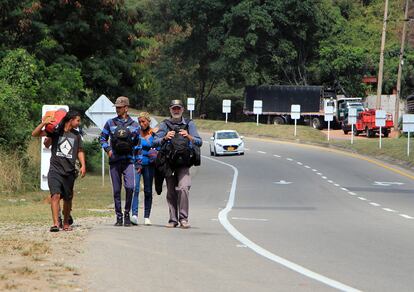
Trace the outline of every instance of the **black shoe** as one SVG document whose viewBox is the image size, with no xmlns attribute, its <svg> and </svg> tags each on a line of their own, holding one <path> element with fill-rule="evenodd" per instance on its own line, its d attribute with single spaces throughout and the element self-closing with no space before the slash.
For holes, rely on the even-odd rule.
<svg viewBox="0 0 414 292">
<path fill-rule="evenodd" d="M 113 225 L 116 226 L 123 226 L 123 222 L 122 217 L 121 218 L 117 218 L 117 220 L 115 224 Z"/>
<path fill-rule="evenodd" d="M 131 224 L 129 213 L 126 213 L 124 216 L 124 226 L 129 227 Z"/>
</svg>

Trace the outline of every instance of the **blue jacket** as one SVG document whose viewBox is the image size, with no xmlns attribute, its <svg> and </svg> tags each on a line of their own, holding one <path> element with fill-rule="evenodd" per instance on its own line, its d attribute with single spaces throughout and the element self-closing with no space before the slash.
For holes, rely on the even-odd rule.
<svg viewBox="0 0 414 292">
<path fill-rule="evenodd" d="M 103 149 L 107 152 L 112 151 L 112 155 L 109 161 L 110 164 L 113 164 L 119 161 L 127 161 L 130 163 L 134 163 L 136 168 L 141 168 L 140 160 L 134 158 L 140 155 L 141 150 L 139 134 L 140 128 L 138 123 L 129 116 L 126 120 L 119 117 L 113 119 L 109 119 L 105 124 L 104 128 L 101 133 L 100 138 L 100 143 Z M 117 127 L 114 121 L 115 119 L 117 123 L 122 124 L 128 128 L 131 133 L 130 139 L 133 146 L 133 150 L 130 154 L 126 155 L 118 155 L 112 147 L 111 141 Z"/>
</svg>

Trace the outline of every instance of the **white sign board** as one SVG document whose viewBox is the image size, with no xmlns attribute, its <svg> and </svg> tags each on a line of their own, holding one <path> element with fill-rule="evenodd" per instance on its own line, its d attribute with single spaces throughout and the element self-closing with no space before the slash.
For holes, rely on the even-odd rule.
<svg viewBox="0 0 414 292">
<path fill-rule="evenodd" d="M 375 117 L 375 123 L 377 127 L 385 127 L 386 123 L 386 112 L 383 110 L 376 110 Z"/>
<path fill-rule="evenodd" d="M 195 109 L 195 98 L 188 98 L 187 101 L 187 110 L 190 111 L 194 111 Z"/>
<path fill-rule="evenodd" d="M 225 99 L 223 101 L 223 107 L 222 112 L 225 113 L 231 113 L 231 100 Z"/>
<path fill-rule="evenodd" d="M 324 120 L 328 122 L 333 121 L 334 109 L 334 107 L 332 106 L 326 106 L 325 109 L 325 113 Z"/>
<path fill-rule="evenodd" d="M 296 119 L 300 119 L 301 106 L 299 105 L 292 104 L 291 107 L 291 119 L 298 120 Z"/>
<path fill-rule="evenodd" d="M 85 113 L 92 121 L 96 126 L 102 130 L 103 129 L 106 122 L 108 120 L 116 116 L 116 112 L 115 108 L 113 104 L 105 95 L 101 95 L 89 108 Z"/>
<path fill-rule="evenodd" d="M 357 109 L 355 108 L 349 108 L 348 117 L 348 124 L 353 125 L 351 124 L 356 124 L 357 120 Z"/>
<path fill-rule="evenodd" d="M 403 117 L 403 132 L 408 132 L 413 133 L 414 131 L 414 114 L 404 114 Z"/>
<path fill-rule="evenodd" d="M 254 100 L 253 111 L 254 114 L 260 114 L 258 115 L 262 114 L 262 104 L 263 104 L 262 100 Z"/>
<path fill-rule="evenodd" d="M 51 151 L 51 147 L 47 148 L 44 146 L 44 142 L 46 138 L 47 137 L 42 137 L 41 142 L 41 181 L 40 185 L 41 189 L 45 191 L 49 190 L 48 183 L 48 174 L 50 165 Z M 67 111 L 69 111 L 69 107 L 66 105 L 44 105 L 42 108 L 42 117 L 45 116 L 46 112 L 49 111 L 55 111 L 59 109 L 63 109 Z"/>
</svg>

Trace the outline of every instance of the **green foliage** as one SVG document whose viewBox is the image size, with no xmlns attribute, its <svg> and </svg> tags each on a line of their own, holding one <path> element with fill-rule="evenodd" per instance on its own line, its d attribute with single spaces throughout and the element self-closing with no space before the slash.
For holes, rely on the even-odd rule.
<svg viewBox="0 0 414 292">
<path fill-rule="evenodd" d="M 83 147 L 86 158 L 86 162 L 87 172 L 98 172 L 100 168 L 101 164 L 101 147 L 98 140 L 96 139 L 91 142 L 85 141 L 84 140 Z"/>
<path fill-rule="evenodd" d="M 25 104 L 19 94 L 19 88 L 13 86 L 0 79 L 0 113 L 1 111 L 0 120 L 0 148 L 8 151 L 17 150 L 21 151 L 26 149 L 27 142 L 30 137 L 30 130 L 28 125 L 32 124 L 28 120 L 28 112 Z"/>
</svg>

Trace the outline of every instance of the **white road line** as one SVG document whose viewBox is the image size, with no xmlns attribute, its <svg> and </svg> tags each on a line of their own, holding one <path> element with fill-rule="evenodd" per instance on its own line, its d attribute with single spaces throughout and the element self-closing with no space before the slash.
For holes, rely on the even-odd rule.
<svg viewBox="0 0 414 292">
<path fill-rule="evenodd" d="M 337 187 L 340 187 L 340 185 L 338 184 L 333 184 Z"/>
<path fill-rule="evenodd" d="M 257 152 L 262 154 L 266 154 L 266 152 L 261 151 L 257 151 Z"/>
<path fill-rule="evenodd" d="M 294 161 L 293 160 L 292 158 L 286 158 L 286 160 L 290 161 Z"/>
<path fill-rule="evenodd" d="M 402 214 L 398 214 L 402 217 L 408 219 L 414 219 L 414 217 L 408 216 L 410 215 Z"/>
<path fill-rule="evenodd" d="M 334 182 L 332 180 L 328 180 L 329 183 L 333 184 Z"/>
<path fill-rule="evenodd" d="M 303 166 L 308 169 L 312 168 L 311 167 L 307 165 Z"/>
<path fill-rule="evenodd" d="M 303 163 L 299 162 L 296 163 L 299 165 L 303 165 Z"/>
<path fill-rule="evenodd" d="M 356 196 L 357 194 L 353 192 L 349 192 L 347 193 L 353 196 Z"/>
<path fill-rule="evenodd" d="M 319 170 L 315 169 L 312 169 L 313 172 L 317 172 Z"/>
<path fill-rule="evenodd" d="M 323 174 L 319 172 L 316 174 L 322 176 Z"/>
<path fill-rule="evenodd" d="M 370 202 L 371 205 L 377 207 L 382 206 L 379 204 L 374 202 Z"/>
<path fill-rule="evenodd" d="M 385 211 L 390 212 L 395 212 L 397 211 L 389 208 L 381 208 Z"/>
<path fill-rule="evenodd" d="M 272 253 L 269 251 L 258 245 L 239 232 L 229 221 L 227 217 L 229 212 L 231 212 L 234 205 L 237 183 L 238 173 L 238 169 L 232 165 L 209 157 L 203 156 L 203 158 L 231 167 L 234 173 L 229 199 L 224 210 L 219 212 L 218 217 L 221 224 L 233 237 L 256 253 L 268 259 L 305 276 L 325 284 L 333 288 L 343 291 L 359 291 L 359 290 L 327 277 L 312 271 L 306 268 Z"/>
<path fill-rule="evenodd" d="M 321 178 L 326 180 L 328 178 L 326 176 L 322 176 Z"/>
<path fill-rule="evenodd" d="M 274 157 L 281 158 L 281 156 L 275 154 L 274 156 L 273 154 Z"/>
<path fill-rule="evenodd" d="M 363 197 L 359 197 L 357 198 L 363 201 L 367 201 L 367 199 Z"/>
<path fill-rule="evenodd" d="M 345 188 L 341 188 L 341 190 L 348 192 L 349 190 Z"/>
<path fill-rule="evenodd" d="M 243 148 L 248 151 L 250 151 L 250 148 L 245 148 L 247 147 Z"/>
<path fill-rule="evenodd" d="M 233 220 L 251 221 L 269 221 L 268 219 L 252 218 L 236 217 L 232 217 Z"/>
</svg>

